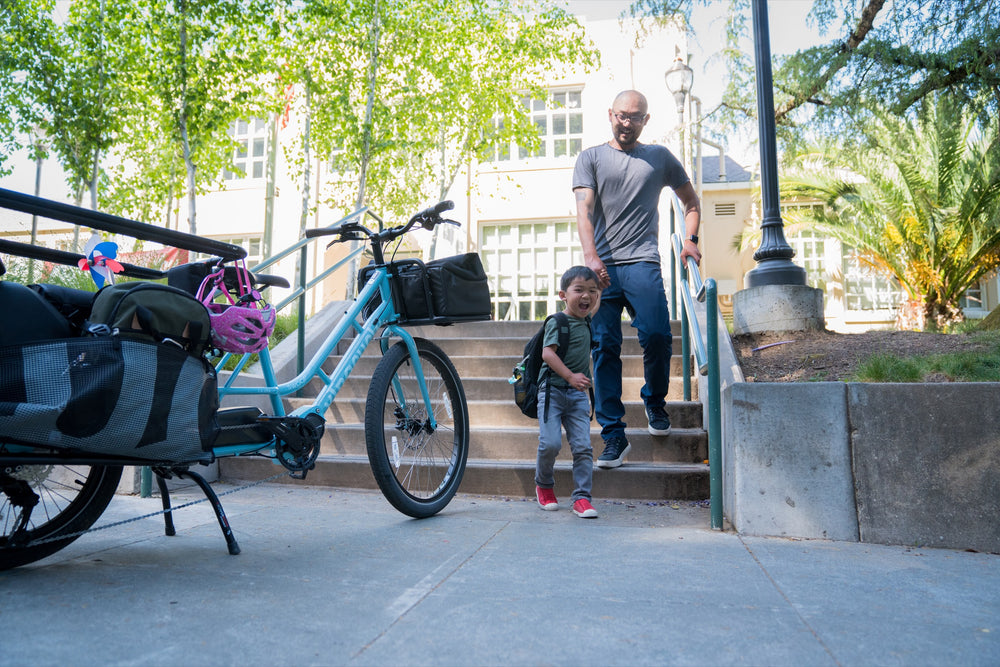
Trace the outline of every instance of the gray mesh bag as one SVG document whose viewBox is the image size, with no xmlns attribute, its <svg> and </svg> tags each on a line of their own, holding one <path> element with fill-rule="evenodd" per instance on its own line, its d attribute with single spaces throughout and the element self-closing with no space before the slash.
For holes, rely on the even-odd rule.
<svg viewBox="0 0 1000 667">
<path fill-rule="evenodd" d="M 89 453 L 113 454 L 133 459 L 166 462 L 208 462 L 213 458 L 209 450 L 218 434 L 218 397 L 215 371 L 205 358 L 193 356 L 171 344 L 111 336 L 99 336 L 48 341 L 0 348 L 0 444 L 28 444 Z"/>
</svg>

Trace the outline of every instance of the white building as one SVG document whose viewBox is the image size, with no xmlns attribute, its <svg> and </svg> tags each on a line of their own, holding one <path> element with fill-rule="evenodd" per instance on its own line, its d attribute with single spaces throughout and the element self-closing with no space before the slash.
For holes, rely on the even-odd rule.
<svg viewBox="0 0 1000 667">
<path fill-rule="evenodd" d="M 717 279 L 723 314 L 730 311 L 732 294 L 743 288 L 743 275 L 755 265 L 750 252 L 736 253 L 732 240 L 757 217 L 750 196 L 755 185 L 750 171 L 723 155 L 716 145 L 702 142 L 700 154 L 694 147 L 681 152 L 681 115 L 663 76 L 678 55 L 688 53 L 687 35 L 676 28 L 656 29 L 637 44 L 635 24 L 618 19 L 626 3 L 575 1 L 569 3 L 601 54 L 601 68 L 593 73 L 576 72 L 549 82 L 551 103 L 531 102 L 531 112 L 543 134 L 543 148 L 529 156 L 517 145 L 498 147 L 494 161 L 475 164 L 457 178 L 449 196 L 457 204 L 453 217 L 464 225 L 456 232 L 447 227 L 439 241 L 438 255 L 468 251 L 479 252 L 489 273 L 496 319 L 537 319 L 556 309 L 558 276 L 571 265 L 582 262 L 575 226 L 575 201 L 571 190 L 572 168 L 581 149 L 609 140 L 608 110 L 616 93 L 631 88 L 646 94 L 651 116 L 641 140 L 665 145 L 685 161 L 702 196 L 702 275 Z M 234 135 L 246 148 L 237 160 L 247 176 L 226 175 L 227 190 L 198 197 L 198 232 L 203 236 L 244 245 L 251 264 L 263 259 L 269 142 L 267 121 L 249 121 L 234 127 Z M 860 270 L 835 242 L 805 234 L 787 239 L 796 251 L 795 261 L 806 268 L 810 283 L 826 291 L 827 328 L 848 332 L 892 325 L 895 318 L 891 285 Z M 303 198 L 278 149 L 271 251 L 282 250 L 299 239 Z M 967 315 L 980 318 L 999 302 L 1000 280 L 995 277 L 970 294 Z M 34 193 L 35 165 L 24 156 L 11 176 L 0 179 L 0 187 Z M 66 201 L 64 181 L 53 159 L 43 164 L 40 196 Z M 325 283 L 326 292 L 310 305 L 347 296 L 348 271 L 343 269 Z M 26 222 L 0 213 L 0 234 L 24 239 Z M 279 130 L 279 142 L 296 141 L 298 129 L 294 113 L 290 123 Z M 306 222 L 307 226 L 329 225 L 338 215 L 322 209 Z M 321 256 L 314 251 L 309 263 L 328 263 L 345 253 L 341 245 Z M 668 258 L 667 229 L 661 230 L 661 255 Z M 294 263 L 290 260 L 274 272 L 290 274 Z M 322 182 L 324 174 L 313 174 L 313 183 Z M 664 196 L 661 220 L 668 220 Z M 47 225 L 45 233 L 66 233 Z M 688 132 L 692 127 L 689 111 L 685 115 Z M 185 230 L 183 219 L 175 225 Z"/>
</svg>

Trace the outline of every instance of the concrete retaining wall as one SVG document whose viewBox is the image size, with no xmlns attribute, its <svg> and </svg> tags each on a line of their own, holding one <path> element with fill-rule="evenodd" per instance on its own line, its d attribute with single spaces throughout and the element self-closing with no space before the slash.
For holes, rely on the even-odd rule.
<svg viewBox="0 0 1000 667">
<path fill-rule="evenodd" d="M 726 514 L 735 529 L 746 534 L 830 539 L 891 544 L 934 546 L 1000 553 L 1000 393 L 1000 383 L 867 384 L 831 383 L 736 383 L 723 390 L 724 436 L 723 440 L 724 498 Z"/>
</svg>

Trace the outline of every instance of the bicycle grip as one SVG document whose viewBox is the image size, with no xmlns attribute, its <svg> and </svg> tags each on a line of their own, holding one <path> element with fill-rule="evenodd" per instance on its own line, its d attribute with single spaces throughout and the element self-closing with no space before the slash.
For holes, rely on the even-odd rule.
<svg viewBox="0 0 1000 667">
<path fill-rule="evenodd" d="M 423 218 L 429 218 L 436 217 L 442 212 L 450 210 L 454 208 L 454 203 L 449 200 L 445 200 L 425 209 L 419 213 L 414 217 Z"/>
</svg>

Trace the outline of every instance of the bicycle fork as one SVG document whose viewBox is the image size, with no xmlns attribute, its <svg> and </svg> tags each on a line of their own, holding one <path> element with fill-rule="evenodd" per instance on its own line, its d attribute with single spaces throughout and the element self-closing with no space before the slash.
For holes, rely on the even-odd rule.
<svg viewBox="0 0 1000 667">
<path fill-rule="evenodd" d="M 410 405 L 406 405 L 406 395 L 401 386 L 398 376 L 394 376 L 392 380 L 393 390 L 399 398 L 400 404 L 394 411 L 397 421 L 397 429 L 403 430 L 415 436 L 422 428 L 431 434 L 438 428 L 420 357 L 413 336 L 401 328 L 395 325 L 390 325 L 387 329 L 400 338 L 407 348 L 425 408 L 426 420 L 420 421 L 409 416 L 415 412 Z M 381 341 L 383 356 L 388 348 L 387 338 L 383 337 Z"/>
</svg>

